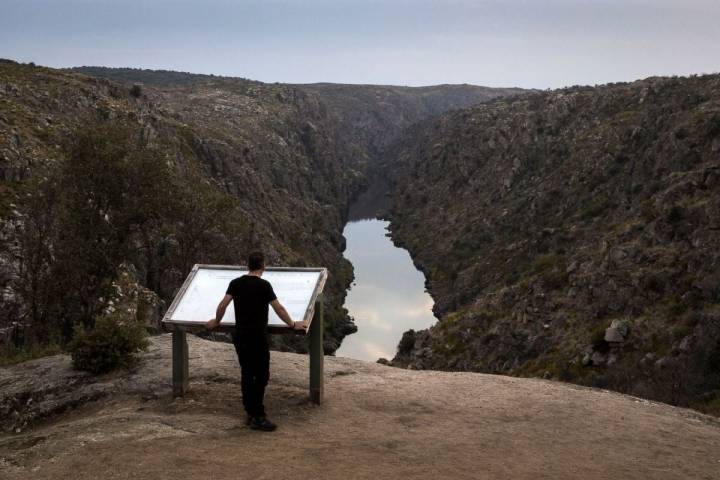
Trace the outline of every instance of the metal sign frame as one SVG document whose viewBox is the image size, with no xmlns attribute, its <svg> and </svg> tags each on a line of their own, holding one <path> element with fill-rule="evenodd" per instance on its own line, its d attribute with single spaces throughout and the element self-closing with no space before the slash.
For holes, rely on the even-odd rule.
<svg viewBox="0 0 720 480">
<path fill-rule="evenodd" d="M 207 320 L 172 320 L 172 316 L 192 283 L 198 271 L 202 269 L 207 270 L 248 270 L 247 266 L 204 264 L 195 264 L 183 284 L 177 292 L 173 301 L 164 316 L 162 322 L 169 330 L 179 329 L 191 332 L 204 331 Z M 327 279 L 328 273 L 326 268 L 318 267 L 267 267 L 266 272 L 318 272 L 319 276 L 305 311 L 302 321 L 306 322 L 308 326 L 308 331 L 296 330 L 284 325 L 268 325 L 268 333 L 279 334 L 301 334 L 309 332 L 309 327 L 313 319 L 316 302 L 323 290 Z M 235 324 L 221 324 L 216 329 L 216 331 L 231 332 Z"/>
<path fill-rule="evenodd" d="M 306 331 L 292 329 L 288 326 L 267 325 L 269 333 L 292 334 L 308 334 L 309 368 L 309 398 L 312 403 L 319 404 L 323 401 L 324 393 L 324 354 L 323 341 L 324 319 L 324 304 L 322 292 L 328 276 L 328 270 L 323 268 L 266 267 L 266 271 L 283 271 L 320 272 L 318 280 L 315 286 L 303 319 L 309 325 Z M 172 383 L 173 397 L 184 396 L 189 387 L 189 355 L 187 339 L 187 333 L 203 331 L 207 320 L 190 321 L 170 320 L 180 301 L 191 284 L 197 272 L 201 269 L 234 270 L 248 269 L 244 266 L 217 265 L 205 264 L 196 264 L 175 296 L 162 321 L 162 325 L 168 330 L 172 332 Z M 218 325 L 216 331 L 231 332 L 236 325 L 232 324 Z"/>
</svg>

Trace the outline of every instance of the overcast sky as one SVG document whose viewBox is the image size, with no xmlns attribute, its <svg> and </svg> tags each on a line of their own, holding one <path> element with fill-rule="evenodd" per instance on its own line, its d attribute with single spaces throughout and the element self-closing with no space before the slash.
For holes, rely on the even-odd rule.
<svg viewBox="0 0 720 480">
<path fill-rule="evenodd" d="M 720 0 L 367 0 L 143 0 L 0 0 L 0 57 L 55 67 L 93 65 L 156 68 L 245 77 L 270 82 L 328 82 L 416 85 L 451 83 L 542 88 L 632 80 L 653 75 L 681 75 L 720 72 Z"/>
</svg>

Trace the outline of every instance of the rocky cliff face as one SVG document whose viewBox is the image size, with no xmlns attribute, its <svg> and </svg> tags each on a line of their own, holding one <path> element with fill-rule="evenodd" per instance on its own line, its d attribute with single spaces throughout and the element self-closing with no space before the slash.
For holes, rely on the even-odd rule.
<svg viewBox="0 0 720 480">
<path fill-rule="evenodd" d="M 720 75 L 685 78 L 656 78 L 595 88 L 578 87 L 491 102 L 425 122 L 396 144 L 387 161 L 394 174 L 393 239 L 407 248 L 426 275 L 440 321 L 429 330 L 406 333 L 393 364 L 415 368 L 476 371 L 550 377 L 718 411 L 720 395 Z"/>
<path fill-rule="evenodd" d="M 283 86 L 266 86 L 244 81 L 210 83 L 201 88 L 179 87 L 162 91 L 147 86 L 133 96 L 129 87 L 111 81 L 6 62 L 0 68 L 0 85 L 2 152 L 3 191 L 9 227 L 22 225 L 24 184 L 30 176 L 39 174 L 63 154 L 61 146 L 77 125 L 116 119 L 128 119 L 141 125 L 148 143 L 162 149 L 178 170 L 199 166 L 206 179 L 236 199 L 245 228 L 243 237 L 234 239 L 237 245 L 237 257 L 224 260 L 242 264 L 249 248 L 260 246 L 267 252 L 270 262 L 297 265 L 326 265 L 332 272 L 328 285 L 328 351 L 334 351 L 344 335 L 355 329 L 341 307 L 346 287 L 351 277 L 351 267 L 342 258 L 342 213 L 351 191 L 360 187 L 358 176 L 349 164 L 352 156 L 338 154 L 339 144 L 316 98 Z M 163 282 L 151 282 L 139 265 L 140 284 L 153 283 L 159 294 L 169 301 L 186 272 L 161 272 L 158 276 Z M 7 248 L 5 285 L 10 286 L 16 269 L 12 261 L 17 252 Z M 213 257 L 197 252 L 191 262 L 213 261 Z M 8 306 L 14 298 L 10 287 L 6 294 Z M 299 345 L 277 344 L 279 348 L 303 348 Z M 8 248 L 13 242 L 11 231 L 7 234 Z M 210 229 L 219 219 L 208 219 Z M 202 205 L 198 205 L 197 215 L 203 215 Z M 22 317 L 22 307 L 14 309 Z"/>
<path fill-rule="evenodd" d="M 377 170 L 377 164 L 381 159 L 387 147 L 403 135 L 406 128 L 424 119 L 435 116 L 450 110 L 465 108 L 502 96 L 510 96 L 524 92 L 520 89 L 508 88 L 491 88 L 468 85 L 443 85 L 427 87 L 409 87 L 366 85 L 322 84 L 296 85 L 302 91 L 313 93 L 320 97 L 329 114 L 336 119 L 339 132 L 344 141 L 353 143 L 359 151 L 363 152 L 367 165 L 372 174 L 383 174 Z"/>
<path fill-rule="evenodd" d="M 329 337 L 325 347 L 331 352 L 335 350 L 344 336 L 356 330 L 342 307 L 346 289 L 352 277 L 352 267 L 342 256 L 344 241 L 341 233 L 348 201 L 362 186 L 362 172 L 355 167 L 359 162 L 358 153 L 343 143 L 318 97 L 289 87 L 220 79 L 198 85 L 165 87 L 161 89 L 146 87 L 148 99 L 164 114 L 179 121 L 185 130 L 185 137 L 193 154 L 204 167 L 205 172 L 238 201 L 252 227 L 251 243 L 262 246 L 268 253 L 272 263 L 302 266 L 324 265 L 331 271 L 327 286 Z M 244 263 L 244 251 L 239 249 L 237 263 Z M 303 343 L 288 346 L 294 350 L 303 350 Z M 296 340 L 288 337 L 283 342 Z"/>
<path fill-rule="evenodd" d="M 171 72 L 157 72 L 129 69 L 80 69 L 68 72 L 5 61 L 0 64 L 0 177 L 0 206 L 3 222 L 3 273 L 0 287 L 4 288 L 4 323 L 23 321 L 24 311 L 12 287 L 18 268 L 17 232 L 22 230 L 27 179 L 41 175 L 64 154 L 62 146 L 75 128 L 104 121 L 127 120 L 143 128 L 143 141 L 163 151 L 176 170 L 190 172 L 199 167 L 203 181 L 232 197 L 238 206 L 242 235 L 231 240 L 238 246 L 236 259 L 200 252 L 191 253 L 188 262 L 242 262 L 248 249 L 259 245 L 267 252 L 271 264 L 320 265 L 329 267 L 326 350 L 332 352 L 355 327 L 342 306 L 346 289 L 352 277 L 352 266 L 341 257 L 345 242 L 341 234 L 350 200 L 367 185 L 369 168 L 383 147 L 412 122 L 450 108 L 462 107 L 509 92 L 470 86 L 411 89 L 388 87 L 315 85 L 294 86 Z M 151 257 L 134 269 L 139 284 L 149 287 L 167 301 L 186 273 L 181 271 L 150 271 L 162 269 Z M 288 344 L 286 339 L 277 348 L 302 350 L 304 345 Z M 209 218 L 208 229 L 218 223 Z M 87 77 L 82 71 L 105 78 Z M 206 210 L 198 208 L 198 217 Z"/>
</svg>

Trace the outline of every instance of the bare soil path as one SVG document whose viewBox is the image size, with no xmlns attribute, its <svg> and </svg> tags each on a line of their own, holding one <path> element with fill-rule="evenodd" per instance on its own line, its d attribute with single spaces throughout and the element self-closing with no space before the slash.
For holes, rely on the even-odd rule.
<svg viewBox="0 0 720 480">
<path fill-rule="evenodd" d="M 0 400 L 9 405 L 9 396 L 36 389 L 31 403 L 8 415 L 30 418 L 44 415 L 17 433 L 0 434 L 0 479 L 31 479 L 338 479 L 453 478 L 484 479 L 720 479 L 720 420 L 693 412 L 609 392 L 549 381 L 478 374 L 404 370 L 343 358 L 326 357 L 326 402 L 318 408 L 307 403 L 307 356 L 273 352 L 266 408 L 280 429 L 272 433 L 257 432 L 244 427 L 239 384 L 239 370 L 232 346 L 190 337 L 191 391 L 184 399 L 170 398 L 170 336 L 156 336 L 138 369 L 132 374 L 120 373 L 94 378 L 71 372 L 67 356 L 51 357 L 0 370 Z M 76 406 L 60 414 L 63 403 Z M 43 388 L 53 393 L 45 396 L 38 392 Z"/>
</svg>

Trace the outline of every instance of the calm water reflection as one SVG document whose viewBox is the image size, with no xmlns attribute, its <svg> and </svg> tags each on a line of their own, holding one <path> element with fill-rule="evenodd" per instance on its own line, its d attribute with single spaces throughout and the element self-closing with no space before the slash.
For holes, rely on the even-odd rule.
<svg viewBox="0 0 720 480">
<path fill-rule="evenodd" d="M 385 236 L 389 222 L 372 219 L 349 222 L 344 229 L 347 246 L 344 256 L 354 265 L 355 280 L 347 296 L 345 306 L 358 325 L 358 332 L 345 338 L 335 355 L 373 361 L 381 357 L 391 359 L 395 354 L 397 346 L 403 332 L 409 329 L 424 329 L 436 322 L 431 310 L 434 301 L 424 289 L 424 275 L 415 268 L 407 251 L 394 246 L 391 240 Z"/>
</svg>

